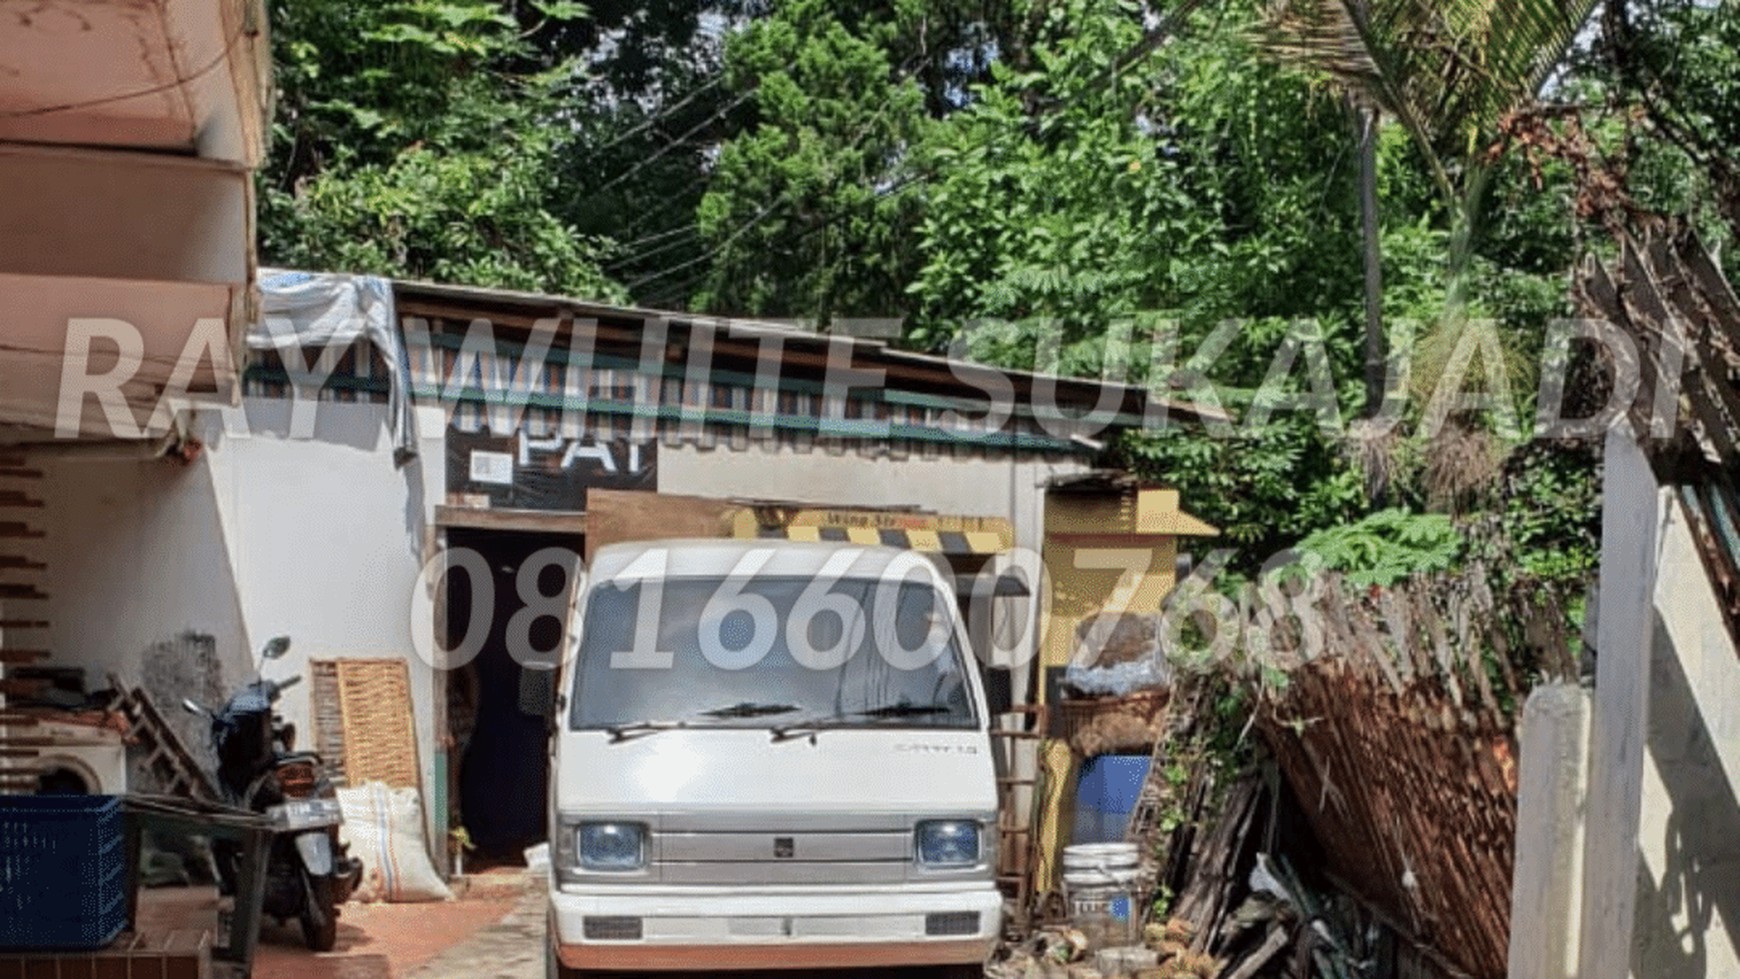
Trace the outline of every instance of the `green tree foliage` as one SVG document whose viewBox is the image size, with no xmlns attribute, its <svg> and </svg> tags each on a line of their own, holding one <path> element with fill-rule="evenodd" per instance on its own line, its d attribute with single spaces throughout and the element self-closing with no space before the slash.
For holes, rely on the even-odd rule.
<svg viewBox="0 0 1740 979">
<path fill-rule="evenodd" d="M 1740 164 L 1733 149 L 1740 144 L 1740 4 L 1732 0 L 1633 0 L 1605 5 L 1595 63 L 1596 73 L 1610 82 L 1614 101 L 1633 108 L 1648 124 L 1647 134 L 1630 134 L 1645 141 L 1654 138 L 1679 155 L 1702 177 L 1691 198 L 1668 201 L 1668 212 L 1698 206 L 1698 198 L 1708 194 L 1733 235 L 1740 236 Z"/>
<path fill-rule="evenodd" d="M 1047 36 L 1031 44 L 1032 71 L 999 66 L 995 81 L 933 141 L 922 243 L 926 263 L 911 288 L 922 304 L 924 339 L 938 343 L 974 317 L 1047 318 L 1073 339 L 1103 335 L 1114 318 L 1160 311 L 1204 328 L 1226 317 L 1283 316 L 1341 308 L 1358 296 L 1335 255 L 1354 244 L 1352 224 L 1337 203 L 1352 201 L 1344 167 L 1339 170 L 1338 109 L 1256 59 L 1234 31 L 1204 39 L 1187 31 L 1158 56 L 1114 72 L 1116 59 L 1143 39 L 1143 22 L 1121 3 L 1075 0 L 1050 7 Z"/>
<path fill-rule="evenodd" d="M 280 99 L 271 164 L 261 176 L 261 233 L 263 257 L 273 263 L 595 295 L 617 294 L 598 265 L 609 244 L 579 235 L 552 210 L 554 164 L 570 141 L 556 95 L 575 69 L 570 60 L 542 59 L 508 9 L 485 0 L 419 0 L 361 4 L 330 0 L 302 0 L 272 6 Z M 573 17 L 581 12 L 574 4 L 547 3 L 536 8 L 545 21 Z"/>
<path fill-rule="evenodd" d="M 893 63 L 888 48 L 896 26 L 843 20 L 822 0 L 792 0 L 743 28 L 727 48 L 726 78 L 732 90 L 745 93 L 753 107 L 751 124 L 721 146 L 708 190 L 696 213 L 697 225 L 709 247 L 686 283 L 698 286 L 697 305 L 717 311 L 806 317 L 825 324 L 839 315 L 876 316 L 898 312 L 896 302 L 910 273 L 906 240 L 917 213 L 911 189 L 913 148 L 925 138 L 925 94 L 908 70 Z M 663 278 L 691 271 L 675 266 Z"/>
<path fill-rule="evenodd" d="M 1446 487 L 1430 434 L 1414 427 L 1465 321 L 1489 316 L 1515 362 L 1532 360 L 1549 318 L 1569 314 L 1568 271 L 1600 238 L 1583 204 L 1587 168 L 1524 139 L 1511 112 L 1544 90 L 1557 124 L 1581 126 L 1591 152 L 1624 172 L 1633 198 L 1656 212 L 1692 214 L 1707 230 L 1740 232 L 1740 181 L 1731 158 L 1740 112 L 1735 0 L 1617 0 L 1574 42 L 1588 0 L 1285 0 L 761 0 L 536 2 L 532 0 L 293 0 L 272 5 L 281 99 L 272 161 L 261 179 L 263 251 L 271 262 L 568 292 L 720 313 L 804 318 L 828 326 L 848 317 L 902 317 L 910 346 L 963 351 L 1001 365 L 1142 380 L 1182 397 L 1208 394 L 1239 417 L 1230 433 L 1178 428 L 1129 434 L 1110 447 L 1110 460 L 1182 491 L 1188 507 L 1222 528 L 1245 572 L 1304 538 L 1381 513 L 1447 509 L 1497 518 L 1528 575 L 1576 579 L 1593 569 L 1596 481 L 1588 448 L 1462 439 L 1485 482 Z M 1364 410 L 1368 311 L 1356 108 L 1373 104 L 1389 114 L 1372 143 L 1384 340 L 1438 334 L 1414 351 L 1413 409 L 1376 453 L 1345 440 L 1321 415 L 1353 420 Z M 1274 410 L 1279 399 L 1313 391 L 1312 352 L 1321 349 L 1332 377 L 1327 404 Z M 1242 324 L 1196 379 L 1188 362 L 1229 318 Z M 1531 377 L 1517 375 L 1518 416 L 1529 418 Z M 1155 356 L 1155 336 L 1175 340 L 1174 357 Z"/>
</svg>

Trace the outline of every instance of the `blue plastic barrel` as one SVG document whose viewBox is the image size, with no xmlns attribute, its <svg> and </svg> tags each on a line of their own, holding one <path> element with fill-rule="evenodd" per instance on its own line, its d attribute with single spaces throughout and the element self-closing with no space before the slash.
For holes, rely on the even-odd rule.
<svg viewBox="0 0 1740 979">
<path fill-rule="evenodd" d="M 1148 754 L 1100 755 L 1086 761 L 1079 771 L 1072 844 L 1122 842 L 1129 819 L 1148 775 L 1151 759 Z"/>
</svg>

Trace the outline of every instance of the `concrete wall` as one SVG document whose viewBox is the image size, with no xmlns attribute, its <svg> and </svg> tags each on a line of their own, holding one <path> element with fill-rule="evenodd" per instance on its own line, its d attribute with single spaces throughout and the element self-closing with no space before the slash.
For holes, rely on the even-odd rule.
<svg viewBox="0 0 1740 979">
<path fill-rule="evenodd" d="M 1579 977 L 1586 979 L 1632 975 L 1644 979 L 1740 976 L 1740 809 L 1734 789 L 1740 782 L 1740 652 L 1727 632 L 1684 512 L 1671 490 L 1658 487 L 1630 436 L 1615 432 L 1608 442 L 1597 687 L 1594 717 Z"/>
<path fill-rule="evenodd" d="M 1078 473 L 1087 468 L 1077 460 L 1020 460 L 947 455 L 929 460 L 913 454 L 901 459 L 867 457 L 855 451 L 833 456 L 819 447 L 808 452 L 753 443 L 746 450 L 659 446 L 659 491 L 668 493 L 720 498 L 778 499 L 819 505 L 877 507 L 910 506 L 950 515 L 1002 517 L 1012 521 L 1017 547 L 1032 552 L 1035 569 L 1044 531 L 1045 484 L 1055 476 Z M 1000 647 L 1034 646 L 1036 603 L 1025 599 L 1000 600 L 995 630 Z M 1024 679 L 1017 674 L 1017 691 Z"/>
<path fill-rule="evenodd" d="M 709 497 L 747 497 L 843 506 L 915 506 L 947 514 L 1006 517 L 1015 522 L 1017 545 L 1038 550 L 1043 516 L 1044 482 L 1052 476 L 1079 472 L 1086 468 L 1076 460 L 1046 461 L 944 456 L 930 460 L 913 454 L 901 459 L 867 457 L 855 451 L 833 456 L 819 447 L 807 452 L 753 442 L 742 452 L 726 448 L 703 449 L 692 445 L 659 448 L 659 491 Z"/>
<path fill-rule="evenodd" d="M 1740 654 L 1728 634 L 1683 509 L 1676 501 L 1664 504 L 1649 683 L 1649 709 L 1638 840 L 1642 860 L 1635 914 L 1632 975 L 1653 978 L 1740 976 L 1740 809 L 1735 790 L 1740 784 Z"/>
<path fill-rule="evenodd" d="M 401 657 L 409 661 L 425 787 L 435 787 L 434 678 L 411 648 L 412 608 L 435 502 L 442 491 L 443 426 L 438 414 L 420 418 L 424 445 L 419 458 L 403 468 L 394 466 L 382 405 L 321 403 L 310 438 L 289 438 L 290 401 L 250 400 L 245 405 L 246 431 L 209 413 L 195 421 L 206 450 L 193 464 L 126 458 L 100 450 L 44 456 L 46 547 L 51 647 L 57 662 L 86 667 L 95 682 L 111 670 L 130 683 L 144 682 L 167 711 L 182 687 L 209 701 L 219 701 L 255 670 L 254 652 L 275 634 L 292 636 L 291 655 L 266 667 L 268 676 L 306 675 L 309 658 Z M 281 711 L 302 733 L 310 734 L 308 683 L 286 692 Z"/>
</svg>

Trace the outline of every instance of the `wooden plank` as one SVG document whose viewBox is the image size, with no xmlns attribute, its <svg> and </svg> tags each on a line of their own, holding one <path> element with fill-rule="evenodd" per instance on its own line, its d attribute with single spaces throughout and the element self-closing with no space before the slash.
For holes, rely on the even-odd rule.
<svg viewBox="0 0 1740 979">
<path fill-rule="evenodd" d="M 21 629 L 45 629 L 50 627 L 51 623 L 47 620 L 33 619 L 0 619 L 0 629 L 10 630 Z"/>
<path fill-rule="evenodd" d="M 34 585 L 18 583 L 0 583 L 0 599 L 38 601 L 47 600 L 49 596 Z"/>
<path fill-rule="evenodd" d="M 41 679 L 0 678 L 0 695 L 15 696 L 33 696 L 40 693 L 49 686 L 49 681 Z"/>
<path fill-rule="evenodd" d="M 44 532 L 17 521 L 0 521 L 0 538 L 25 539 L 41 539 L 46 536 Z"/>
<path fill-rule="evenodd" d="M 40 479 L 44 476 L 43 470 L 12 465 L 0 464 L 0 478 L 23 479 L 29 480 Z"/>
<path fill-rule="evenodd" d="M 40 571 L 48 569 L 46 563 L 21 555 L 0 555 L 0 570 L 13 570 Z"/>
<path fill-rule="evenodd" d="M 35 749 L 90 746 L 103 743 L 116 744 L 120 743 L 118 737 L 111 741 L 92 737 L 61 736 L 41 737 L 32 734 L 23 736 L 11 735 L 0 737 L 0 742 L 10 747 Z"/>
<path fill-rule="evenodd" d="M 580 535 L 587 531 L 587 514 L 583 512 L 565 511 L 542 511 L 515 509 L 491 509 L 446 505 L 437 505 L 435 523 L 439 526 L 487 530 L 569 534 Z M 589 497 L 597 492 L 591 490 Z"/>
<path fill-rule="evenodd" d="M 664 540 L 701 537 L 722 537 L 728 534 L 727 519 L 740 505 L 723 499 L 621 490 L 591 490 L 588 494 L 585 548 L 585 558 L 589 563 L 599 547 L 619 542 Z"/>
<path fill-rule="evenodd" d="M 0 664 L 14 665 L 31 663 L 50 658 L 51 654 L 48 650 L 14 649 L 0 648 Z"/>
<path fill-rule="evenodd" d="M 345 787 L 350 784 L 344 768 L 345 754 L 345 741 L 337 662 L 332 660 L 311 660 L 309 666 L 310 694 L 310 713 L 313 726 L 313 747 L 326 763 L 329 775 L 337 786 Z"/>
</svg>

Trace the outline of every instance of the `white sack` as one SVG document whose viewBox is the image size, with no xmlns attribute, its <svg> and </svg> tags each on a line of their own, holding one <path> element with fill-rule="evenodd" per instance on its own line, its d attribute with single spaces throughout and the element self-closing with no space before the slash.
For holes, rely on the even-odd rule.
<svg viewBox="0 0 1740 979">
<path fill-rule="evenodd" d="M 337 792 L 343 813 L 342 837 L 350 844 L 350 855 L 363 863 L 363 876 L 354 900 L 405 903 L 453 900 L 452 893 L 433 867 L 425 844 L 424 823 L 417 791 L 410 788 L 391 789 L 383 783 L 373 782 L 358 787 L 341 789 Z"/>
</svg>

